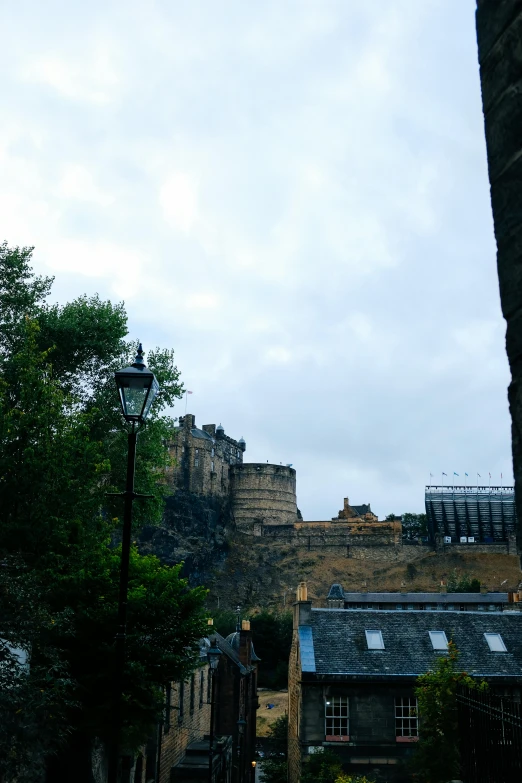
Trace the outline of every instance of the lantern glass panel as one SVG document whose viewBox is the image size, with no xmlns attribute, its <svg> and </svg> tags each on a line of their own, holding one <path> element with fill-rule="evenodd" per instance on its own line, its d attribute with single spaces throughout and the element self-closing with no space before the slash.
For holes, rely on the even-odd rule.
<svg viewBox="0 0 522 783">
<path fill-rule="evenodd" d="M 121 379 L 119 388 L 123 411 L 125 416 L 138 419 L 142 417 L 142 412 L 147 401 L 150 389 L 151 381 L 150 377 L 141 377 L 137 375 L 136 377 L 128 377 Z"/>
</svg>

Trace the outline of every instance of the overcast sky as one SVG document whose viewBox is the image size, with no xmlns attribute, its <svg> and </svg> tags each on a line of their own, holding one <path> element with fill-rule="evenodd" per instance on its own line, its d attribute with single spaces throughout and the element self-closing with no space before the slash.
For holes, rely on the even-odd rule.
<svg viewBox="0 0 522 783">
<path fill-rule="evenodd" d="M 0 163 L 0 233 L 12 244 L 35 245 L 36 271 L 56 275 L 55 295 L 62 303 L 86 292 L 126 303 L 131 334 L 148 346 L 174 347 L 197 425 L 221 422 L 229 435 L 247 440 L 246 460 L 293 464 L 297 471 L 298 503 L 306 520 L 322 520 L 336 515 L 346 495 L 355 503 L 369 502 L 379 515 L 423 510 L 425 482 L 454 472 L 511 483 L 510 424 L 506 393 L 509 377 L 499 300 L 474 25 L 474 0 L 189 0 L 92 0 L 88 3 L 18 0 L 2 9 Z"/>
</svg>

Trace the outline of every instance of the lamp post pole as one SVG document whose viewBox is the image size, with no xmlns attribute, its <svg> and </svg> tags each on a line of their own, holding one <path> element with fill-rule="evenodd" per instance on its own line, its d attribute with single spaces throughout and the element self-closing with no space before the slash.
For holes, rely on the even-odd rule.
<svg viewBox="0 0 522 783">
<path fill-rule="evenodd" d="M 114 712 L 113 719 L 114 735 L 109 762 L 108 783 L 117 783 L 121 737 L 122 719 L 122 704 L 123 676 L 125 661 L 127 608 L 130 552 L 132 522 L 132 505 L 135 497 L 134 486 L 137 437 L 136 422 L 132 422 L 132 428 L 128 435 L 128 447 L 126 485 L 124 496 L 124 511 L 118 609 L 117 631 L 115 641 L 114 702 Z"/>
<path fill-rule="evenodd" d="M 115 379 L 120 399 L 124 419 L 132 425 L 128 435 L 127 471 L 125 491 L 121 493 L 106 493 L 110 496 L 124 497 L 124 506 L 117 628 L 115 643 L 113 682 L 113 735 L 109 754 L 108 783 L 118 783 L 122 728 L 122 694 L 123 690 L 126 646 L 126 634 L 129 570 L 132 524 L 132 505 L 135 498 L 145 498 L 154 496 L 135 493 L 134 485 L 137 435 L 139 426 L 146 420 L 152 404 L 159 390 L 159 386 L 153 373 L 146 367 L 143 357 L 143 350 L 140 342 L 133 365 L 115 372 Z"/>
</svg>

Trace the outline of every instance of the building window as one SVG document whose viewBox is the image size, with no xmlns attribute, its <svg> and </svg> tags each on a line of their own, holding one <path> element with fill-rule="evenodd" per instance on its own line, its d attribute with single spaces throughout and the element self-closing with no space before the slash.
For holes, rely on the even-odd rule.
<svg viewBox="0 0 522 783">
<path fill-rule="evenodd" d="M 165 710 L 164 733 L 166 734 L 169 732 L 171 724 L 171 685 L 169 682 L 166 687 L 165 698 Z"/>
<path fill-rule="evenodd" d="M 210 669 L 208 669 L 207 674 L 207 703 L 211 703 L 212 693 L 212 674 Z"/>
<path fill-rule="evenodd" d="M 204 671 L 205 670 L 201 669 L 200 674 L 199 695 L 199 707 L 200 709 L 203 705 L 204 698 Z"/>
<path fill-rule="evenodd" d="M 211 450 L 211 457 L 214 457 L 215 455 L 215 450 L 213 447 Z"/>
<path fill-rule="evenodd" d="M 396 740 L 399 742 L 410 741 L 418 738 L 418 706 L 416 697 L 395 697 L 395 724 Z"/>
<path fill-rule="evenodd" d="M 384 650 L 384 643 L 382 633 L 380 630 L 365 630 L 367 644 L 368 650 Z"/>
<path fill-rule="evenodd" d="M 397 610 L 402 610 L 404 609 L 404 605 L 402 604 L 397 604 L 396 607 Z"/>
<path fill-rule="evenodd" d="M 197 467 L 199 466 L 199 449 L 195 449 L 195 455 L 194 462 L 194 466 Z"/>
<path fill-rule="evenodd" d="M 501 635 L 497 633 L 484 633 L 485 638 L 488 644 L 490 651 L 497 652 L 506 652 L 507 649 L 504 643 Z"/>
<path fill-rule="evenodd" d="M 429 634 L 433 649 L 434 650 L 438 650 L 447 651 L 448 647 L 448 641 L 446 635 L 444 631 L 429 631 Z"/>
<path fill-rule="evenodd" d="M 347 741 L 349 738 L 349 710 L 348 697 L 338 696 L 332 696 L 330 699 L 325 701 L 325 737 L 327 741 Z"/>
<path fill-rule="evenodd" d="M 211 472 L 214 472 L 214 462 L 212 459 L 211 464 Z"/>
<path fill-rule="evenodd" d="M 184 681 L 180 681 L 179 686 L 179 701 L 178 708 L 179 706 L 178 715 L 178 722 L 181 723 L 183 722 L 184 714 L 184 688 L 185 684 Z"/>
<path fill-rule="evenodd" d="M 194 674 L 191 675 L 190 686 L 190 711 L 191 715 L 194 711 L 195 701 L 195 678 Z"/>
</svg>

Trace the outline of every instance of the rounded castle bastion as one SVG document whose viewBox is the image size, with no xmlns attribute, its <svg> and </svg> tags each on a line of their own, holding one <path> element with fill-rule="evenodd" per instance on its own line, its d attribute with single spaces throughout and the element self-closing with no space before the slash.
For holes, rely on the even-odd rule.
<svg viewBox="0 0 522 783">
<path fill-rule="evenodd" d="M 259 463 L 244 463 L 231 466 L 230 473 L 230 483 L 232 510 L 238 529 L 247 532 L 257 532 L 253 529 L 263 525 L 293 525 L 297 520 L 296 485 L 296 471 L 288 466 Z"/>
</svg>

